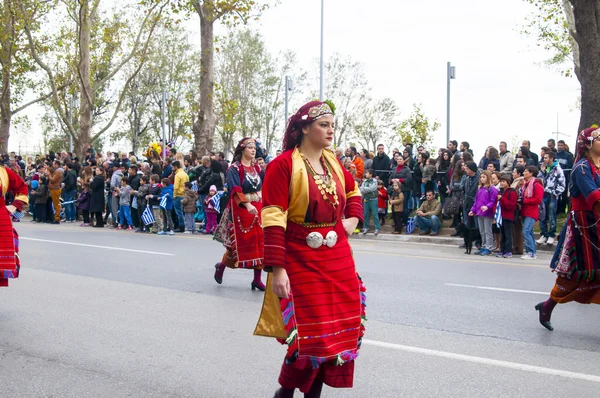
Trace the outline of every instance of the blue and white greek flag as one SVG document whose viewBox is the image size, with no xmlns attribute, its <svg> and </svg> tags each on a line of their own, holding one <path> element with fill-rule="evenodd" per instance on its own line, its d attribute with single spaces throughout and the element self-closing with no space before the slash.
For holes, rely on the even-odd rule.
<svg viewBox="0 0 600 398">
<path fill-rule="evenodd" d="M 191 190 L 194 192 L 198 192 L 198 186 L 197 181 L 194 181 L 190 184 L 192 185 Z"/>
<path fill-rule="evenodd" d="M 24 217 L 24 213 L 18 211 L 14 211 L 16 212 L 12 213 L 12 216 L 15 221 L 19 221 Z"/>
<path fill-rule="evenodd" d="M 211 200 L 213 204 L 215 210 L 219 213 L 220 213 L 220 200 L 223 195 L 223 192 L 218 192 Z"/>
<path fill-rule="evenodd" d="M 494 216 L 494 220 L 495 220 L 498 227 L 502 225 L 502 215 L 500 203 L 498 203 L 496 207 L 496 211 Z"/>
<path fill-rule="evenodd" d="M 151 224 L 155 222 L 155 220 L 152 209 L 150 206 L 147 206 L 143 213 L 142 214 L 141 218 L 145 225 L 147 225 Z"/>
<path fill-rule="evenodd" d="M 166 209 L 167 205 L 167 196 L 163 196 L 161 200 L 159 205 L 164 209 Z"/>
</svg>

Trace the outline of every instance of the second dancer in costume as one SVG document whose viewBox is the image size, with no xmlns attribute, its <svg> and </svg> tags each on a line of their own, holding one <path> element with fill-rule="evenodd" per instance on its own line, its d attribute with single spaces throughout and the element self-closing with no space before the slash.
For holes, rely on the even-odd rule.
<svg viewBox="0 0 600 398">
<path fill-rule="evenodd" d="M 327 149 L 332 146 L 334 131 L 333 109 L 326 103 L 315 101 L 305 105 L 290 119 L 284 139 L 284 153 L 273 160 L 267 167 L 262 214 L 265 234 L 265 264 L 272 269 L 272 291 L 266 291 L 265 306 L 274 303 L 275 309 L 263 307 L 259 324 L 267 330 L 275 324 L 280 324 L 278 333 L 262 335 L 278 336 L 289 346 L 279 377 L 281 387 L 274 396 L 281 398 L 292 397 L 296 388 L 305 393 L 305 397 L 315 398 L 320 396 L 323 384 L 338 388 L 349 388 L 353 386 L 354 361 L 357 357 L 364 331 L 365 311 L 365 289 L 356 271 L 348 239 L 363 216 L 362 200 L 358 187 L 351 174 L 344 169 L 333 152 Z M 282 298 L 279 302 L 270 298 L 270 293 Z M 266 314 L 277 314 L 267 320 Z"/>
<path fill-rule="evenodd" d="M 215 265 L 214 279 L 218 284 L 222 283 L 225 267 L 254 269 L 254 278 L 251 284 L 252 290 L 258 289 L 264 292 L 265 286 L 260 279 L 263 266 L 263 233 L 261 221 L 262 197 L 262 188 L 264 173 L 255 162 L 256 150 L 256 141 L 251 138 L 244 138 L 239 142 L 234 154 L 234 161 L 227 173 L 227 185 L 231 196 L 215 235 L 215 239 L 225 244 L 226 252 L 221 261 Z"/>
<path fill-rule="evenodd" d="M 567 303 L 573 301 L 584 304 L 600 304 L 600 130 L 597 125 L 583 131 L 579 134 L 577 144 L 577 158 L 571 174 L 570 191 L 572 200 L 571 207 L 566 224 L 561 234 L 551 265 L 558 275 L 556 282 L 548 300 L 539 304 L 534 307 L 538 310 L 540 323 L 549 330 L 553 330 L 550 319 L 554 308 L 558 303 Z"/>
</svg>

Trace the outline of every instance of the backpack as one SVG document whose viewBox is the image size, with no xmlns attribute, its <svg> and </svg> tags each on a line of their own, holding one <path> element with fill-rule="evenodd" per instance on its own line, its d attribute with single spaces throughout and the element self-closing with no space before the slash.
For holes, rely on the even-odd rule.
<svg viewBox="0 0 600 398">
<path fill-rule="evenodd" d="M 456 196 L 451 196 L 447 198 L 446 199 L 444 203 L 443 214 L 446 216 L 451 217 L 459 213 L 460 207 L 460 199 Z"/>
</svg>

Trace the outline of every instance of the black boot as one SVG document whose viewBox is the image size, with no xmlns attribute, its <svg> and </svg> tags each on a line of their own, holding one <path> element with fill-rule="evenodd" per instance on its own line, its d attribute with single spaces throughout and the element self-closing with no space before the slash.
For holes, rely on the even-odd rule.
<svg viewBox="0 0 600 398">
<path fill-rule="evenodd" d="M 274 397 L 272 398 L 293 398 L 295 389 L 287 389 L 281 388 L 276 391 Z"/>
<path fill-rule="evenodd" d="M 306 398 L 319 398 L 321 397 L 321 393 L 323 386 L 323 382 L 318 380 L 315 380 L 308 393 L 305 393 L 304 396 Z"/>
</svg>

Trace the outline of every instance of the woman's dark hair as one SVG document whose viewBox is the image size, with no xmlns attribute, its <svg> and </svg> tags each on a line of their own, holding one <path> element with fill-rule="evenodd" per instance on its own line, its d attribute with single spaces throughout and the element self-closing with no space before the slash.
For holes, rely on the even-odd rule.
<svg viewBox="0 0 600 398">
<path fill-rule="evenodd" d="M 525 166 L 519 165 L 514 168 L 514 170 L 516 170 L 518 175 L 522 177 L 525 170 Z"/>
<path fill-rule="evenodd" d="M 212 159 L 211 158 L 210 164 L 210 168 L 211 172 L 216 173 L 221 173 L 222 171 L 222 167 L 220 162 L 216 160 Z"/>
<path fill-rule="evenodd" d="M 470 152 L 463 152 L 462 155 L 462 159 L 465 164 L 468 162 L 473 161 L 473 157 Z"/>
<path fill-rule="evenodd" d="M 488 159 L 492 160 L 496 160 L 500 158 L 498 150 L 494 147 L 489 147 L 488 150 Z"/>
<path fill-rule="evenodd" d="M 451 163 L 453 156 L 451 152 L 447 150 L 444 150 L 439 160 L 440 167 L 438 168 L 441 170 L 447 170 L 451 167 Z M 444 156 L 446 153 L 448 156 L 448 160 L 444 160 Z"/>
<path fill-rule="evenodd" d="M 458 160 L 455 165 L 453 173 L 452 178 L 455 182 L 459 182 L 464 174 L 464 171 L 462 170 L 463 162 L 462 160 Z"/>
<path fill-rule="evenodd" d="M 245 150 L 245 146 L 243 146 L 243 143 L 248 139 L 250 139 L 250 137 L 245 137 L 240 140 L 236 148 L 234 153 L 233 162 L 240 161 L 241 161 L 243 152 L 244 148 Z"/>
<path fill-rule="evenodd" d="M 418 153 L 420 154 L 416 156 L 418 157 L 420 155 L 422 159 L 422 162 L 424 165 L 427 164 L 427 160 L 430 158 L 430 154 L 426 151 L 422 151 L 424 152 Z"/>
<path fill-rule="evenodd" d="M 526 170 L 530 172 L 533 176 L 533 177 L 537 177 L 539 173 L 539 170 L 537 166 L 530 165 L 526 167 Z"/>
<path fill-rule="evenodd" d="M 521 146 L 520 149 L 520 151 L 523 157 L 527 160 L 531 158 L 531 155 L 529 150 L 525 146 Z"/>
</svg>

